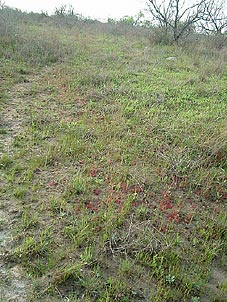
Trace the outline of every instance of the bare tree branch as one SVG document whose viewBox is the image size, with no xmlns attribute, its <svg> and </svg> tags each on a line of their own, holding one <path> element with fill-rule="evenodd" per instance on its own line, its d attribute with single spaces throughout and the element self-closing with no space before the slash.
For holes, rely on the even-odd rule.
<svg viewBox="0 0 227 302">
<path fill-rule="evenodd" d="M 224 32 L 227 28 L 227 16 L 225 12 L 226 7 L 227 5 L 227 1 L 225 0 L 210 0 L 208 4 L 206 5 L 204 13 L 200 23 L 200 27 L 204 32 L 209 33 L 220 34 Z"/>
<path fill-rule="evenodd" d="M 190 4 L 186 4 L 186 0 L 169 0 L 165 1 L 155 0 L 148 0 L 147 4 L 150 12 L 154 20 L 157 21 L 160 25 L 170 29 L 173 37 L 173 41 L 176 42 L 192 28 L 194 24 L 201 20 L 204 14 L 208 1 L 215 1 L 213 0 L 195 0 Z"/>
<path fill-rule="evenodd" d="M 0 0 L 0 8 L 2 11 L 5 7 L 5 1 Z"/>
</svg>

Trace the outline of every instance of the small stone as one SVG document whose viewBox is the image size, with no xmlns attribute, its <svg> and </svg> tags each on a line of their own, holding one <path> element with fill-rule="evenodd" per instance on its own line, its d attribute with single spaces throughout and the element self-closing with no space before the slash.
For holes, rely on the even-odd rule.
<svg viewBox="0 0 227 302">
<path fill-rule="evenodd" d="M 21 268 L 17 265 L 18 266 L 13 267 L 11 270 L 11 272 L 15 278 L 19 279 L 22 278 L 23 272 Z"/>
<path fill-rule="evenodd" d="M 166 60 L 171 61 L 173 61 L 177 60 L 177 57 L 167 57 Z"/>
</svg>

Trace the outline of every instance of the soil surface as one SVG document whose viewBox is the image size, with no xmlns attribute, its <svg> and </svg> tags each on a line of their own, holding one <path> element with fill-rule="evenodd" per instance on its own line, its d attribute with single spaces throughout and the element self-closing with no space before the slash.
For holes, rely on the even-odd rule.
<svg viewBox="0 0 227 302">
<path fill-rule="evenodd" d="M 10 262 L 8 256 L 12 254 L 13 240 L 13 225 L 19 214 L 18 206 L 15 204 L 15 200 L 11 200 L 8 196 L 3 194 L 0 203 L 0 301 L 5 302 L 29 302 L 29 294 L 32 290 L 32 285 L 21 265 Z M 0 157 L 5 156 L 13 157 L 14 149 L 13 144 L 15 137 L 17 137 L 23 129 L 23 125 L 27 119 L 26 113 L 27 115 L 26 109 L 33 106 L 33 97 L 30 92 L 32 91 L 33 86 L 40 82 L 43 76 L 42 74 L 30 76 L 26 82 L 16 84 L 8 91 L 9 97 L 8 101 L 4 104 L 3 109 L 0 113 L 0 126 L 7 131 L 0 135 Z M 207 291 L 201 299 L 204 302 L 208 302 L 209 300 L 208 296 L 217 294 L 218 286 L 227 280 L 227 273 L 220 267 L 215 264 L 207 286 Z M 4 173 L 4 169 L 0 169 L 0 189 L 7 185 L 7 181 Z M 36 99 L 42 101 L 46 97 L 41 90 L 39 95 L 36 94 Z M 55 171 L 51 171 L 51 174 L 54 175 Z M 45 194 L 49 191 L 46 187 Z M 46 72 L 51 72 L 50 70 L 46 70 Z M 225 299 L 224 297 L 220 297 L 220 299 Z M 57 173 L 61 175 L 65 173 Z"/>
<path fill-rule="evenodd" d="M 3 194 L 0 201 L 0 301 L 9 302 L 13 301 L 18 302 L 27 302 L 31 286 L 30 281 L 25 277 L 25 273 L 20 265 L 8 261 L 8 255 L 12 253 L 12 248 L 13 238 L 12 234 L 13 222 L 18 215 L 17 206 L 13 200 Z M 0 126 L 5 129 L 4 134 L 0 134 L 0 157 L 7 155 L 7 156 L 12 157 L 13 153 L 13 144 L 15 137 L 19 135 L 25 118 L 24 102 L 29 100 L 28 92 L 31 88 L 33 84 L 37 82 L 39 76 L 32 76 L 28 81 L 14 85 L 8 92 L 9 98 L 7 102 L 3 105 L 3 109 L 0 113 Z M 0 185 L 3 189 L 7 185 L 7 181 L 4 174 L 4 170 L 0 170 Z"/>
</svg>

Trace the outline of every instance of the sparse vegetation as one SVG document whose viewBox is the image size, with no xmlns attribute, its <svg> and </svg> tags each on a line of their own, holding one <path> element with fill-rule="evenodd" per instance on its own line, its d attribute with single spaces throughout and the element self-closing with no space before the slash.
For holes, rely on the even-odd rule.
<svg viewBox="0 0 227 302">
<path fill-rule="evenodd" d="M 182 46 L 154 44 L 146 28 L 128 27 L 123 24 L 107 24 L 79 18 L 73 14 L 65 16 L 30 15 L 6 7 L 0 11 L 1 32 L 0 65 L 2 78 L 0 91 L 2 98 L 1 104 L 0 159 L 1 183 L 0 190 L 1 210 L 10 215 L 10 222 L 2 221 L 0 231 L 8 225 L 14 238 L 9 247 L 4 247 L 4 265 L 9 269 L 15 265 L 23 268 L 29 281 L 27 301 L 73 301 L 125 302 L 129 301 L 184 302 L 197 301 L 226 302 L 227 256 L 226 152 L 227 140 L 226 116 L 227 110 L 226 64 L 227 50 L 224 44 L 220 50 L 203 37 L 198 41 Z M 11 279 L 0 271 L 2 280 L 0 286 L 7 289 Z"/>
</svg>

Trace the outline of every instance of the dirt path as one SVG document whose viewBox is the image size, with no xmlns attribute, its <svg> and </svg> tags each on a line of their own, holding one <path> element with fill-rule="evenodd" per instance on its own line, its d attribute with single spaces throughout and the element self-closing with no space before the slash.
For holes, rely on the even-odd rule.
<svg viewBox="0 0 227 302">
<path fill-rule="evenodd" d="M 27 302 L 31 286 L 30 281 L 25 278 L 25 273 L 19 264 L 16 265 L 7 261 L 7 255 L 10 254 L 13 240 L 11 231 L 12 229 L 13 220 L 16 219 L 16 206 L 10 198 L 3 194 L 1 195 L 0 206 L 0 301 L 9 302 Z M 0 113 L 0 126 L 5 130 L 0 135 L 0 158 L 6 157 L 11 158 L 13 155 L 13 143 L 15 138 L 22 130 L 24 120 L 26 120 L 25 102 L 29 106 L 28 101 L 32 106 L 32 98 L 29 94 L 29 92 L 36 83 L 39 82 L 41 75 L 34 75 L 29 77 L 27 82 L 16 84 L 8 91 L 9 97 L 8 101 L 4 104 L 4 108 Z M 4 173 L 4 169 L 0 169 L 0 189 L 4 190 L 4 188 L 7 184 L 6 176 Z"/>
</svg>

